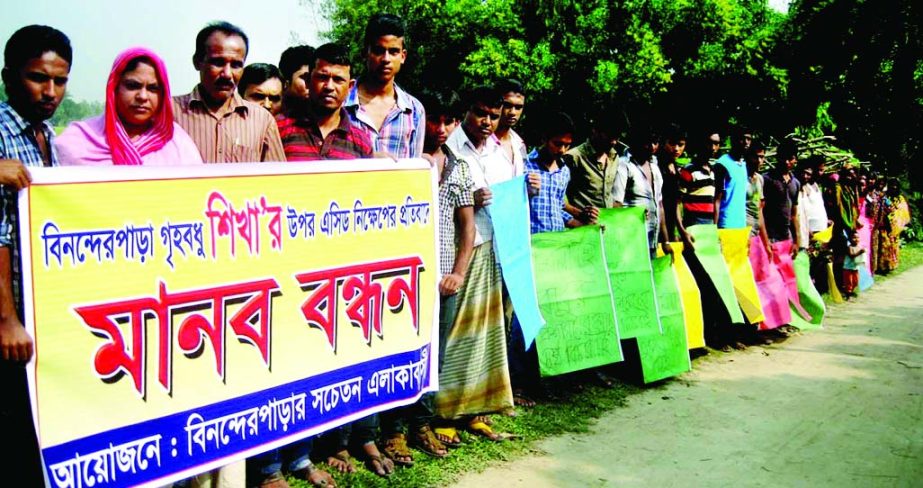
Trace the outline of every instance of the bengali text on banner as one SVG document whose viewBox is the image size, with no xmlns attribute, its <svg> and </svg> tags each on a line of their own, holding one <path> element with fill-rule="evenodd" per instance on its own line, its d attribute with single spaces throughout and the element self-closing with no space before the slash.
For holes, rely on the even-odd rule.
<svg viewBox="0 0 923 488">
<path fill-rule="evenodd" d="M 437 212 L 433 171 L 425 161 L 354 161 L 119 168 L 39 168 L 33 171 L 34 182 L 19 200 L 26 326 L 35 339 L 37 353 L 30 370 L 32 401 L 49 483 L 60 487 L 162 485 L 418 399 L 422 393 L 437 390 L 435 321 L 438 317 Z"/>
</svg>

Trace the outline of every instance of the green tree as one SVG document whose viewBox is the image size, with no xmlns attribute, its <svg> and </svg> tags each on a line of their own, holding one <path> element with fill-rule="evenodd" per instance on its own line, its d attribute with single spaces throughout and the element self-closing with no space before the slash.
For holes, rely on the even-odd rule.
<svg viewBox="0 0 923 488">
<path fill-rule="evenodd" d="M 333 26 L 327 37 L 349 45 L 359 60 L 366 19 L 379 12 L 397 13 L 407 22 L 409 58 L 399 82 L 411 91 L 458 89 L 510 77 L 521 79 L 530 94 L 530 109 L 565 109 L 578 119 L 591 108 L 616 104 L 627 109 L 633 120 L 675 120 L 691 127 L 734 118 L 759 123 L 774 122 L 773 130 L 782 125 L 774 114 L 782 108 L 788 77 L 770 58 L 776 31 L 784 16 L 768 9 L 765 0 L 631 0 L 625 1 L 483 0 L 326 0 L 324 9 Z"/>
<path fill-rule="evenodd" d="M 909 182 L 918 190 L 923 189 L 923 167 L 916 163 L 923 155 L 923 66 L 923 4 L 913 0 L 798 0 L 791 5 L 789 17 L 782 28 L 782 38 L 778 44 L 780 62 L 791 73 L 789 110 L 791 119 L 805 125 L 814 124 L 818 105 L 836 122 L 834 133 L 840 143 L 854 151 L 861 159 L 871 161 L 874 166 L 894 175 L 910 172 Z"/>
</svg>

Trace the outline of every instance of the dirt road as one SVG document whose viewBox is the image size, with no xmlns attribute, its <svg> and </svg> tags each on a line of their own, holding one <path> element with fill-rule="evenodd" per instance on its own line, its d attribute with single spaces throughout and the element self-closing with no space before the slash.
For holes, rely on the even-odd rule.
<svg viewBox="0 0 923 488">
<path fill-rule="evenodd" d="M 694 371 L 629 399 L 628 405 L 603 416 L 589 434 L 563 436 L 539 443 L 537 454 L 463 478 L 457 487 L 617 487 L 720 486 L 923 486 L 923 266 L 881 283 L 852 303 L 831 308 L 823 330 L 796 335 L 782 343 L 696 361 Z"/>
</svg>

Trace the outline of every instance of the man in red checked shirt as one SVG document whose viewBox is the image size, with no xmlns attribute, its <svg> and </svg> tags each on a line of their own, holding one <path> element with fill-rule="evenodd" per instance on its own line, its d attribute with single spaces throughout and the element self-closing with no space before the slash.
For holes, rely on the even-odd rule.
<svg viewBox="0 0 923 488">
<path fill-rule="evenodd" d="M 287 161 L 307 161 L 329 159 L 354 159 L 371 158 L 373 152 L 371 140 L 365 132 L 353 125 L 342 106 L 347 95 L 356 82 L 351 76 L 348 51 L 338 44 L 328 43 L 316 49 L 314 64 L 311 70 L 309 84 L 309 102 L 306 107 L 277 117 L 277 123 Z"/>
</svg>

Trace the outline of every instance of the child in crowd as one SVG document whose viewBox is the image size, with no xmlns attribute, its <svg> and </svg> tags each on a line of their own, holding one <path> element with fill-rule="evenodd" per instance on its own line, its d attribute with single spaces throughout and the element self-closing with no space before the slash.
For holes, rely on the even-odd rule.
<svg viewBox="0 0 923 488">
<path fill-rule="evenodd" d="M 858 286 L 860 267 L 865 266 L 866 260 L 865 256 L 866 250 L 860 246 L 859 237 L 858 232 L 851 232 L 850 237 L 850 243 L 846 257 L 844 261 L 843 278 L 844 291 L 847 298 L 856 296 L 855 290 Z"/>
</svg>

